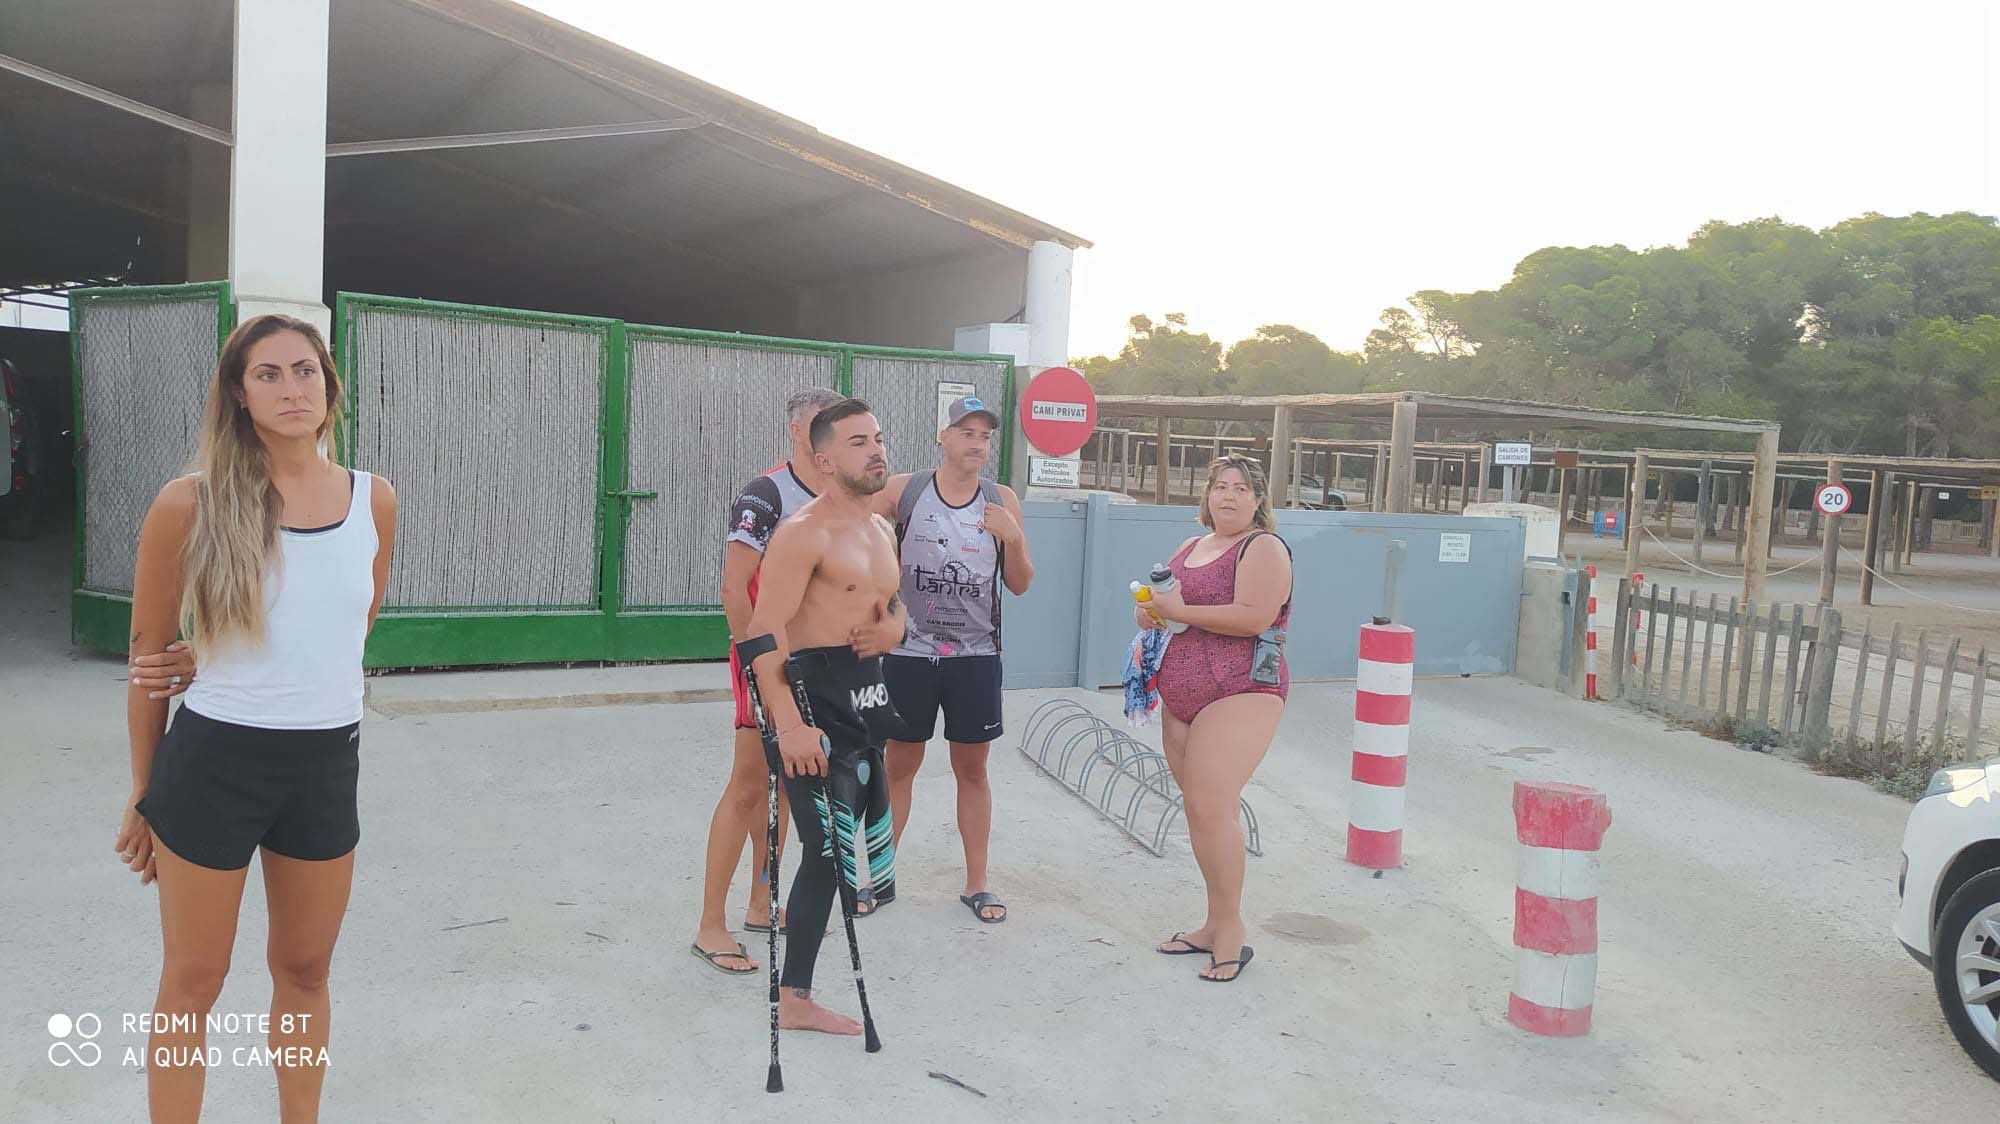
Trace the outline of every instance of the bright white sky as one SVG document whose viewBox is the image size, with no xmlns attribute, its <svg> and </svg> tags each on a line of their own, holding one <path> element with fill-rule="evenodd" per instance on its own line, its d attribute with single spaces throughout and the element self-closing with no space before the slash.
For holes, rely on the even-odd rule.
<svg viewBox="0 0 2000 1124">
<path fill-rule="evenodd" d="M 2000 212 L 2000 20 L 1981 2 L 1735 3 L 1347 5 L 1249 0 L 1197 5 L 1019 1 L 994 6 L 873 0 L 868 3 L 635 4 L 627 0 L 526 0 L 531 6 L 855 143 L 1093 240 L 1077 259 L 1070 351 L 1079 357 L 1118 349 L 1130 314 L 1185 311 L 1192 327 L 1231 343 L 1269 322 L 1295 323 L 1340 348 L 1357 349 L 1381 310 L 1420 289 L 1472 290 L 1504 284 L 1520 257 L 1547 244 L 1677 244 L 1707 219 L 1739 221 L 1772 214 L 1817 228 L 1865 212 Z"/>
</svg>

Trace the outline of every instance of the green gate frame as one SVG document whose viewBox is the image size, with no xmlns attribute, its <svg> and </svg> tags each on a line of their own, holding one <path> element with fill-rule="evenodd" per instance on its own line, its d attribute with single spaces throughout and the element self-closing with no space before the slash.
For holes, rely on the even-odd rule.
<svg viewBox="0 0 2000 1124">
<path fill-rule="evenodd" d="M 630 355 L 634 340 L 674 340 L 750 350 L 802 352 L 836 357 L 839 392 L 850 395 L 857 356 L 1003 363 L 1004 409 L 1000 469 L 1002 482 L 1008 482 L 1017 376 L 1012 356 L 843 344 L 768 336 L 631 324 L 618 320 L 364 294 L 339 293 L 335 305 L 336 359 L 352 354 L 357 313 L 371 309 L 519 324 L 603 331 L 605 360 L 600 373 L 599 461 L 595 608 L 572 610 L 383 608 L 366 647 L 365 666 L 394 668 L 558 662 L 638 662 L 721 659 L 727 655 L 728 631 L 719 605 L 623 606 L 623 563 L 631 503 L 651 497 L 634 489 L 629 474 Z M 351 467 L 360 405 L 356 383 L 350 378 L 347 418 L 336 455 Z"/>
<path fill-rule="evenodd" d="M 82 327 L 92 308 L 111 303 L 213 301 L 217 309 L 217 354 L 236 325 L 236 307 L 229 281 L 168 285 L 84 288 L 69 290 L 73 452 L 75 504 L 73 538 L 71 616 L 72 643 L 88 649 L 124 654 L 129 648 L 131 595 L 84 588 L 87 520 L 85 511 L 88 437 L 86 432 L 82 385 L 83 373 L 80 340 Z"/>
</svg>

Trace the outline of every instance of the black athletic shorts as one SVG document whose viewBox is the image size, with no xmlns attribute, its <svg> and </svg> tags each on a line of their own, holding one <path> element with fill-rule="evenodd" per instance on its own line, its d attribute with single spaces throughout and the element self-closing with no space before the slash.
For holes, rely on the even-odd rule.
<svg viewBox="0 0 2000 1124">
<path fill-rule="evenodd" d="M 136 806 L 156 837 L 177 855 L 203 867 L 222 870 L 244 869 L 260 845 L 281 856 L 308 861 L 334 860 L 354 849 L 359 839 L 357 800 L 359 723 L 325 730 L 283 730 L 237 725 L 208 718 L 182 704 L 154 754 L 147 792 Z"/>
<path fill-rule="evenodd" d="M 948 741 L 966 744 L 984 744 L 996 740 L 1003 732 L 1002 666 L 1000 656 L 959 656 L 944 658 L 892 655 L 883 658 L 883 675 L 902 727 L 890 737 L 898 741 L 924 743 L 932 738 L 940 709 L 944 716 L 944 736 Z"/>
</svg>

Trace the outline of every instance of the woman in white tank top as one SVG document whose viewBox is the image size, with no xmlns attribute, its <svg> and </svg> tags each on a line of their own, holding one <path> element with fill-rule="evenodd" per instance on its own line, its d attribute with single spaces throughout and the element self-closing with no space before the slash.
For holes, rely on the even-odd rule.
<svg viewBox="0 0 2000 1124">
<path fill-rule="evenodd" d="M 330 962 L 352 883 L 364 643 L 385 589 L 395 531 L 396 501 L 387 481 L 333 464 L 322 451 L 340 416 L 341 387 L 324 342 L 314 326 L 288 317 L 262 315 L 235 329 L 222 349 L 204 411 L 194 472 L 165 485 L 140 530 L 132 605 L 131 657 L 176 670 L 166 692 L 150 693 L 136 673 L 127 697 L 132 779 L 114 847 L 144 885 L 157 880 L 165 951 L 145 1062 L 153 1120 L 196 1119 L 204 1091 L 203 1025 L 225 982 L 249 860 L 260 849 L 270 922 L 269 961 L 273 986 L 269 1047 L 284 1119 L 316 1119 L 327 1059 Z M 179 633 L 191 644 L 201 666 L 169 726 L 168 700 L 193 670 L 166 650 Z"/>
</svg>

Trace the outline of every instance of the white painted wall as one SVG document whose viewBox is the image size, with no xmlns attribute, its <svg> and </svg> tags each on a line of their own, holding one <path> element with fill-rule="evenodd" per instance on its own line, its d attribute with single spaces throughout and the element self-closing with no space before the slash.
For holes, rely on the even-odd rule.
<svg viewBox="0 0 2000 1124">
<path fill-rule="evenodd" d="M 993 254 L 933 267 L 879 275 L 814 287 L 801 295 L 799 334 L 808 338 L 889 346 L 952 349 L 955 331 L 960 326 L 1008 321 L 1022 313 L 1028 253 L 1002 249 Z"/>
</svg>

